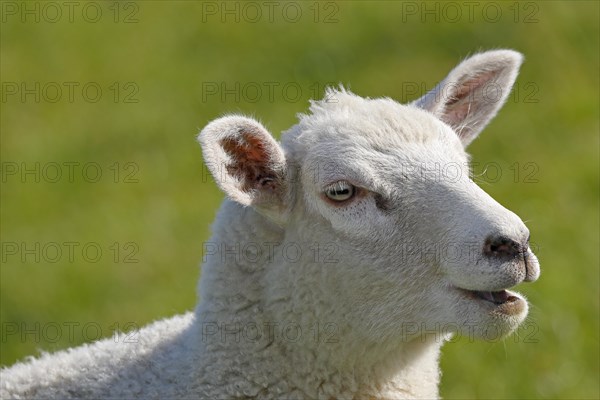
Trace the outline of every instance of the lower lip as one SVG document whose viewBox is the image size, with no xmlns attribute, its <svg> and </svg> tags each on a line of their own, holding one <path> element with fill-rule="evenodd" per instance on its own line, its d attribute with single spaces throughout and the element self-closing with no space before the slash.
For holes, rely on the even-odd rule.
<svg viewBox="0 0 600 400">
<path fill-rule="evenodd" d="M 513 292 L 507 291 L 508 295 L 508 300 L 502 303 L 495 303 L 481 298 L 471 291 L 463 289 L 458 290 L 471 300 L 477 302 L 488 309 L 492 313 L 508 315 L 516 315 L 522 313 L 526 308 L 526 304 L 525 300 Z"/>
<path fill-rule="evenodd" d="M 526 303 L 524 299 L 523 299 L 512 294 L 510 300 L 500 304 L 494 305 L 495 307 L 494 312 L 496 312 L 507 315 L 516 315 L 520 314 L 525 311 L 526 307 Z"/>
</svg>

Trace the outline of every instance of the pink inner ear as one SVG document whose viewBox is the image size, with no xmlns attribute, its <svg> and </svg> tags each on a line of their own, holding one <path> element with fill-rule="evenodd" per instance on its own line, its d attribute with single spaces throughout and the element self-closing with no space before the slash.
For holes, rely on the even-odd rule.
<svg viewBox="0 0 600 400">
<path fill-rule="evenodd" d="M 451 96 L 445 104 L 442 120 L 447 123 L 455 129 L 461 138 L 469 137 L 472 127 L 467 120 L 470 114 L 476 114 L 478 108 L 485 104 L 485 96 L 476 92 L 482 87 L 489 82 L 496 76 L 498 71 L 487 71 L 479 74 L 469 79 L 462 80 L 460 85 L 456 86 Z"/>
<path fill-rule="evenodd" d="M 241 182 L 241 191 L 248 192 L 257 189 L 275 189 L 276 173 L 272 167 L 270 152 L 268 148 L 271 144 L 264 141 L 259 134 L 246 130 L 241 130 L 237 136 L 225 138 L 221 141 L 221 145 L 224 150 L 231 158 L 231 163 L 226 166 L 228 173 L 236 178 Z"/>
<path fill-rule="evenodd" d="M 476 76 L 461 82 L 460 86 L 457 86 L 455 91 L 447 102 L 446 107 L 451 106 L 471 96 L 471 100 L 473 100 L 475 95 L 475 91 L 486 83 L 492 80 L 497 71 L 489 71 L 476 75 Z"/>
</svg>

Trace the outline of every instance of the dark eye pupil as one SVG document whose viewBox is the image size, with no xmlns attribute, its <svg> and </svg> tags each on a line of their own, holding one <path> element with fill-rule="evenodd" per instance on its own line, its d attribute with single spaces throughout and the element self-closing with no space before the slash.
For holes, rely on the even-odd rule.
<svg viewBox="0 0 600 400">
<path fill-rule="evenodd" d="M 355 189 L 353 186 L 345 182 L 340 181 L 334 184 L 327 189 L 326 194 L 330 199 L 338 202 L 345 201 L 349 199 L 354 195 Z"/>
</svg>

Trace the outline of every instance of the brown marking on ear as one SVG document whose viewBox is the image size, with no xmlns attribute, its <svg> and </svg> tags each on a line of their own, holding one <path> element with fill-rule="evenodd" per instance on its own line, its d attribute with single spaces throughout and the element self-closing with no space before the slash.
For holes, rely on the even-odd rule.
<svg viewBox="0 0 600 400">
<path fill-rule="evenodd" d="M 482 73 L 476 76 L 469 80 L 465 81 L 456 89 L 456 91 L 446 104 L 446 106 L 450 106 L 455 104 L 469 96 L 473 96 L 475 91 L 482 86 L 487 82 L 494 76 L 497 71 L 487 71 L 489 72 Z"/>
<path fill-rule="evenodd" d="M 488 71 L 479 74 L 469 80 L 465 80 L 461 85 L 457 87 L 451 98 L 450 97 L 444 106 L 444 113 L 440 119 L 452 126 L 455 130 L 460 127 L 456 121 L 465 121 L 469 114 L 478 111 L 472 108 L 478 102 L 474 101 L 477 96 L 486 97 L 480 94 L 476 94 L 476 91 L 492 80 L 497 71 Z M 469 131 L 470 127 L 466 125 L 456 131 L 458 136 L 462 138 L 468 137 L 470 133 Z"/>
<path fill-rule="evenodd" d="M 257 189 L 264 189 L 275 190 L 276 184 L 276 173 L 272 168 L 272 163 L 269 151 L 265 146 L 264 142 L 260 140 L 259 136 L 248 130 L 241 130 L 238 137 L 229 137 L 222 140 L 221 145 L 224 150 L 231 158 L 232 162 L 226 166 L 228 173 L 240 180 L 242 184 L 241 191 L 248 192 Z"/>
</svg>

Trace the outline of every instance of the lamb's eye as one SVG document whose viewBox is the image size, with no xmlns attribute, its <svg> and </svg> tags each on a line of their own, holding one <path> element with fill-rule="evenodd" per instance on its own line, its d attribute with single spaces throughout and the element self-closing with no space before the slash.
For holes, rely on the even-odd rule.
<svg viewBox="0 0 600 400">
<path fill-rule="evenodd" d="M 338 202 L 342 202 L 348 200 L 354 196 L 356 190 L 354 186 L 349 183 L 345 181 L 339 181 L 327 187 L 325 191 L 325 195 L 331 200 Z"/>
</svg>

